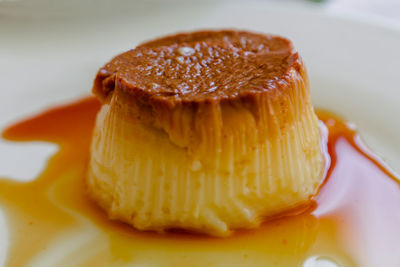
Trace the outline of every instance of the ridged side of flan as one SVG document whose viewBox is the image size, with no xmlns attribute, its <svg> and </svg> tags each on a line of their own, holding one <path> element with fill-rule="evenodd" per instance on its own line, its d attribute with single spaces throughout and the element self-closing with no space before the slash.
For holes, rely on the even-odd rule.
<svg viewBox="0 0 400 267">
<path fill-rule="evenodd" d="M 104 103 L 98 115 L 93 135 L 87 183 L 89 195 L 107 211 L 111 218 L 121 220 L 141 230 L 163 231 L 178 228 L 220 236 L 228 235 L 233 229 L 256 227 L 265 217 L 270 217 L 309 201 L 321 182 L 324 168 L 318 121 L 312 106 L 306 71 L 299 56 L 290 44 L 282 50 L 270 51 L 252 55 L 252 66 L 246 62 L 246 54 L 238 48 L 219 42 L 210 44 L 211 50 L 207 50 L 207 41 L 190 43 L 185 36 L 183 47 L 179 44 L 148 51 L 140 49 L 120 58 L 116 57 L 112 62 L 100 71 L 95 83 L 94 91 Z M 258 57 L 265 61 L 261 61 L 262 71 L 276 70 L 276 78 L 270 73 L 264 77 L 254 76 L 257 82 L 237 81 L 233 83 L 237 88 L 215 91 L 198 88 L 201 81 L 193 82 L 198 93 L 180 91 L 172 92 L 170 88 L 141 88 L 147 84 L 133 78 L 142 77 L 133 72 L 142 70 L 136 66 L 130 67 L 125 64 L 145 64 L 140 57 L 144 55 L 163 55 L 168 58 L 178 50 L 192 45 L 198 54 L 222 52 L 228 49 L 228 63 L 239 56 L 241 66 L 257 72 Z M 158 77 L 153 79 L 159 84 L 170 80 Z M 282 71 L 277 65 L 281 60 L 285 67 Z M 275 53 L 287 53 L 279 56 L 277 61 Z M 251 86 L 258 88 L 246 88 L 246 82 Z M 164 45 L 169 45 L 169 36 Z M 184 60 L 197 60 L 189 57 Z M 274 61 L 268 61 L 271 55 Z M 227 75 L 231 75 L 232 67 Z M 223 86 L 224 80 L 218 85 Z"/>
</svg>

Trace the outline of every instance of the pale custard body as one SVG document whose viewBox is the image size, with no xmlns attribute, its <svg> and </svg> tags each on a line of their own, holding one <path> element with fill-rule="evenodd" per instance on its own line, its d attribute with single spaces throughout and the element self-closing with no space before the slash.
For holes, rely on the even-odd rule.
<svg viewBox="0 0 400 267">
<path fill-rule="evenodd" d="M 117 87 L 105 97 L 94 128 L 87 183 L 89 193 L 108 213 L 111 218 L 121 220 L 141 230 L 163 231 L 177 228 L 220 236 L 227 236 L 233 229 L 257 227 L 264 217 L 269 217 L 309 201 L 321 182 L 325 164 L 321 149 L 319 125 L 312 106 L 306 72 L 302 69 L 298 70 L 293 69 L 288 72 L 288 78 L 283 93 L 273 94 L 261 92 L 249 102 L 243 101 L 207 101 L 197 105 L 174 104 L 163 109 L 144 110 L 143 105 L 125 91 Z"/>
</svg>

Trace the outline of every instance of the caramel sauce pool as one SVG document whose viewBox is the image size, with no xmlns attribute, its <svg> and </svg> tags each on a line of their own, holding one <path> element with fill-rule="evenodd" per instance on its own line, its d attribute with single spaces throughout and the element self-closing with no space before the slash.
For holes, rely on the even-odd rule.
<svg viewBox="0 0 400 267">
<path fill-rule="evenodd" d="M 7 252 L 6 266 L 211 266 L 313 266 L 315 262 L 328 260 L 340 266 L 400 266 L 400 186 L 394 174 L 362 144 L 356 132 L 340 119 L 326 112 L 319 112 L 319 117 L 328 128 L 328 151 L 331 161 L 326 180 L 314 200 L 316 205 L 292 216 L 284 216 L 265 223 L 258 229 L 241 231 L 228 238 L 216 238 L 180 233 L 160 234 L 139 232 L 124 224 L 112 221 L 86 197 L 84 184 L 85 168 L 89 154 L 89 145 L 95 117 L 100 105 L 95 99 L 90 97 L 71 104 L 52 109 L 8 128 L 2 133 L 5 139 L 19 142 L 34 141 L 44 141 L 59 144 L 59 151 L 51 157 L 45 169 L 35 180 L 28 182 L 19 182 L 7 179 L 0 179 L 0 204 L 5 214 L 7 224 L 9 244 Z"/>
</svg>

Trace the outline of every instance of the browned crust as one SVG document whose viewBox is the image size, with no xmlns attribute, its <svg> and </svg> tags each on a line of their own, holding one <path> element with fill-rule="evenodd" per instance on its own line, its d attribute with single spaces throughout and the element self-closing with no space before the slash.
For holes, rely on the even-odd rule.
<svg viewBox="0 0 400 267">
<path fill-rule="evenodd" d="M 100 100 L 106 101 L 108 95 L 113 91 L 117 89 L 122 91 L 129 95 L 141 106 L 157 106 L 160 108 L 172 108 L 177 105 L 183 105 L 195 108 L 200 104 L 209 103 L 234 103 L 238 101 L 250 106 L 262 95 L 278 100 L 281 96 L 285 94 L 285 90 L 290 90 L 291 86 L 288 86 L 296 75 L 302 76 L 304 72 L 303 65 L 301 59 L 290 41 L 282 37 L 272 35 L 253 33 L 245 31 L 225 30 L 220 31 L 201 31 L 190 33 L 182 33 L 161 38 L 146 42 L 134 49 L 117 56 L 102 68 L 99 71 L 94 82 L 93 91 Z M 130 68 L 121 68 L 129 59 L 130 54 L 151 49 L 164 49 L 162 47 L 170 47 L 175 45 L 201 43 L 209 44 L 220 43 L 226 41 L 225 38 L 230 43 L 242 50 L 246 49 L 257 53 L 257 44 L 263 43 L 267 48 L 260 52 L 267 57 L 274 54 L 277 50 L 284 54 L 285 63 L 284 70 L 280 71 L 276 76 L 270 77 L 266 74 L 265 82 L 262 87 L 253 88 L 249 87 L 244 89 L 235 91 L 235 88 L 230 88 L 229 93 L 221 90 L 216 93 L 211 93 L 173 94 L 169 92 L 155 92 L 145 87 L 136 85 L 141 81 L 136 81 L 130 77 Z M 251 40 L 250 44 L 243 45 L 240 41 L 244 39 Z M 282 63 L 277 61 L 272 63 L 272 69 L 280 67 L 276 65 Z"/>
</svg>

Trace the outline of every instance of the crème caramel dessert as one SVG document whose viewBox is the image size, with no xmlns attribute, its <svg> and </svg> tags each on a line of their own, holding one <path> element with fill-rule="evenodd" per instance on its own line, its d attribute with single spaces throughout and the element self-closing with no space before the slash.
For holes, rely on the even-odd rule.
<svg viewBox="0 0 400 267">
<path fill-rule="evenodd" d="M 163 232 L 172 229 L 180 229 L 217 236 L 227 236 L 235 229 L 256 227 L 265 219 L 309 202 L 323 179 L 324 159 L 321 148 L 319 123 L 312 106 L 307 74 L 302 60 L 290 41 L 284 38 L 272 35 L 230 30 L 216 31 L 202 31 L 169 36 L 144 43 L 133 49 L 117 56 L 98 71 L 92 91 L 103 104 L 98 114 L 93 134 L 87 181 L 89 195 L 107 212 L 110 218 L 128 223 L 137 229 Z"/>
</svg>

